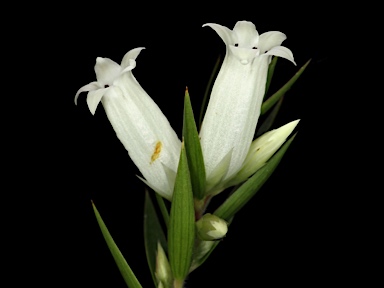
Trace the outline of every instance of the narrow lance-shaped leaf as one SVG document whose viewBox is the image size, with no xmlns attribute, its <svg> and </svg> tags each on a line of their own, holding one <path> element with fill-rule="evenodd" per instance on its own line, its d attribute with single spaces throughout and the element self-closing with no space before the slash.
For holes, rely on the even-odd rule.
<svg viewBox="0 0 384 288">
<path fill-rule="evenodd" d="M 267 93 L 269 89 L 272 79 L 276 65 L 277 61 L 279 57 L 275 56 L 274 56 L 270 64 L 269 65 L 267 79 L 265 91 L 265 93 L 264 98 Z"/>
<path fill-rule="evenodd" d="M 277 116 L 282 104 L 284 97 L 285 96 L 282 96 L 274 107 L 273 109 L 267 117 L 260 126 L 256 133 L 256 137 L 260 136 L 261 135 L 270 130 Z"/>
<path fill-rule="evenodd" d="M 204 198 L 206 179 L 204 162 L 200 142 L 199 135 L 197 130 L 191 103 L 188 91 L 186 88 L 185 94 L 184 109 L 183 134 L 185 147 L 188 163 L 194 197 L 200 200 Z"/>
<path fill-rule="evenodd" d="M 272 174 L 280 162 L 286 151 L 296 135 L 296 134 L 290 138 L 279 150 L 268 162 L 242 185 L 231 195 L 225 201 L 213 214 L 227 221 L 233 217 L 258 191 Z"/>
<path fill-rule="evenodd" d="M 93 209 L 98 223 L 104 238 L 113 257 L 126 283 L 129 288 L 143 288 L 139 282 L 128 264 L 117 246 L 114 241 L 93 202 L 92 203 Z"/>
<path fill-rule="evenodd" d="M 155 276 L 156 264 L 158 241 L 166 252 L 167 250 L 167 244 L 165 236 L 152 201 L 147 190 L 146 192 L 145 198 L 144 213 L 144 234 L 145 248 L 148 265 L 155 285 L 156 287 L 158 283 Z"/>
<path fill-rule="evenodd" d="M 163 217 L 163 219 L 167 229 L 168 229 L 169 223 L 169 213 L 164 201 L 164 198 L 160 195 L 157 193 L 155 193 L 156 199 L 162 215 Z"/>
<path fill-rule="evenodd" d="M 209 93 L 211 90 L 213 81 L 217 73 L 219 66 L 220 68 L 221 59 L 220 55 L 219 55 L 216 61 L 213 69 L 206 87 L 202 103 L 200 111 L 199 120 L 198 125 L 199 123 L 199 127 L 201 127 L 202 122 L 205 111 L 207 101 L 209 94 Z"/>
<path fill-rule="evenodd" d="M 169 260 L 175 281 L 175 287 L 181 287 L 184 280 L 188 273 L 191 264 L 195 233 L 194 210 L 192 186 L 191 184 L 186 154 L 184 146 L 184 143 L 182 143 L 181 153 L 177 172 L 175 184 L 171 206 L 169 227 L 168 232 L 168 242 Z"/>
<path fill-rule="evenodd" d="M 275 93 L 271 96 L 265 101 L 264 102 L 261 107 L 261 115 L 265 114 L 284 94 L 288 91 L 301 75 L 304 71 L 308 65 L 310 63 L 311 59 L 304 64 L 292 78 Z"/>
</svg>

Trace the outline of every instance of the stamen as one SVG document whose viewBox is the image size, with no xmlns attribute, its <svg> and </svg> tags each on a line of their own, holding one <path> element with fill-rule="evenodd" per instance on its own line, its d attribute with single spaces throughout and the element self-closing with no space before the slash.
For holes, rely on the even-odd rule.
<svg viewBox="0 0 384 288">
<path fill-rule="evenodd" d="M 150 164 L 152 164 L 160 155 L 162 148 L 162 144 L 159 140 L 156 144 L 154 151 L 151 157 L 151 161 Z"/>
</svg>

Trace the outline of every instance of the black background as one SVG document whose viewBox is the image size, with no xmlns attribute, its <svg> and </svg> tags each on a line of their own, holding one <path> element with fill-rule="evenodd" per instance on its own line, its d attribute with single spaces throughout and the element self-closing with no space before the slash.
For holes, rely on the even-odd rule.
<svg viewBox="0 0 384 288">
<path fill-rule="evenodd" d="M 35 227 L 35 241 L 28 246 L 34 253 L 28 259 L 29 266 L 38 268 L 33 277 L 42 285 L 56 286 L 57 284 L 84 287 L 126 287 L 100 232 L 91 207 L 91 198 L 95 202 L 112 235 L 144 288 L 153 286 L 146 262 L 142 228 L 145 185 L 136 177 L 138 171 L 114 133 L 100 105 L 95 116 L 91 115 L 85 102 L 86 94 L 81 95 L 77 106 L 73 104 L 74 95 L 81 86 L 95 80 L 94 67 L 96 57 L 107 57 L 119 63 L 126 52 L 135 47 L 146 47 L 137 58 L 137 66 L 132 73 L 162 110 L 179 136 L 181 132 L 184 89 L 188 86 L 195 114 L 199 112 L 201 99 L 212 68 L 219 54 L 224 52 L 224 43 L 210 27 L 201 28 L 204 23 L 216 23 L 232 28 L 238 20 L 248 20 L 255 24 L 259 33 L 274 30 L 284 32 L 288 37 L 282 44 L 292 50 L 298 67 L 283 59 L 278 61 L 270 92 L 274 92 L 292 76 L 310 57 L 311 64 L 286 96 L 279 116 L 273 129 L 296 119 L 301 119 L 297 128 L 298 134 L 273 176 L 236 217 L 226 237 L 204 265 L 190 275 L 186 283 L 187 287 L 227 287 L 230 282 L 237 281 L 235 287 L 271 286 L 290 283 L 302 286 L 324 283 L 334 274 L 341 255 L 328 252 L 337 247 L 334 226 L 329 223 L 333 208 L 332 197 L 325 186 L 324 163 L 328 161 L 325 149 L 329 144 L 324 138 L 328 123 L 324 118 L 324 111 L 331 118 L 332 112 L 327 103 L 331 95 L 328 89 L 331 85 L 328 38 L 331 16 L 320 7 L 266 5 L 247 7 L 221 7 L 208 11 L 203 7 L 155 7 L 148 5 L 133 7 L 92 7 L 83 10 L 78 7 L 53 8 L 50 14 L 38 25 L 36 41 L 43 44 L 35 52 L 45 60 L 42 69 L 45 74 L 43 113 L 35 112 L 41 137 L 38 141 L 32 137 L 28 138 L 40 149 L 32 157 L 32 163 L 42 163 L 44 168 L 40 170 L 29 162 L 31 184 L 39 188 L 32 198 L 38 202 L 32 209 L 37 218 L 26 218 L 22 225 Z M 331 259 L 333 264 L 325 266 L 319 263 Z"/>
</svg>

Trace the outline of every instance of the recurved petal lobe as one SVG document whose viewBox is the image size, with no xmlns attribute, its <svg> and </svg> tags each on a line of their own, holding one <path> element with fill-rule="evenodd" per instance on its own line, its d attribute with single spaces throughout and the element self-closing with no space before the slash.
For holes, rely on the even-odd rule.
<svg viewBox="0 0 384 288">
<path fill-rule="evenodd" d="M 136 59 L 142 50 L 146 48 L 142 47 L 139 47 L 131 50 L 126 53 L 123 58 L 121 64 L 122 69 L 124 69 L 124 70 L 132 64 L 133 62 L 129 60 L 136 60 Z M 134 67 L 130 69 L 130 70 L 134 68 Z"/>
<path fill-rule="evenodd" d="M 95 81 L 96 82 L 92 82 L 86 85 L 85 85 L 78 90 L 75 96 L 74 101 L 77 106 L 77 99 L 80 93 L 83 92 L 91 91 L 99 89 L 100 87 L 99 83 Z"/>
<path fill-rule="evenodd" d="M 285 39 L 287 38 L 285 34 L 281 32 L 277 31 L 270 31 L 261 34 L 259 40 L 259 47 L 258 47 L 261 51 L 261 53 L 264 53 L 272 48 L 276 46 L 280 46 Z"/>
</svg>

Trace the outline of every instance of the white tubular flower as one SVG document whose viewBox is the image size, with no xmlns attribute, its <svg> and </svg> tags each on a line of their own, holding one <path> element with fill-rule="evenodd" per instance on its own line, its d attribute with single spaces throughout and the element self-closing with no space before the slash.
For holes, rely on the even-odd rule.
<svg viewBox="0 0 384 288">
<path fill-rule="evenodd" d="M 226 54 L 222 65 L 214 84 L 200 133 L 202 149 L 204 158 L 207 177 L 207 194 L 214 194 L 221 192 L 214 187 L 221 182 L 229 180 L 240 170 L 247 155 L 254 135 L 264 95 L 269 63 L 273 54 L 287 59 L 295 64 L 292 53 L 289 49 L 280 45 L 286 38 L 285 34 L 275 31 L 267 32 L 259 35 L 254 24 L 246 21 L 238 21 L 232 30 L 220 25 L 210 23 L 203 25 L 213 28 L 226 44 Z"/>
<path fill-rule="evenodd" d="M 155 102 L 151 99 L 132 74 L 132 70 L 137 65 L 135 60 L 143 48 L 137 48 L 131 50 L 124 56 L 120 65 L 108 58 L 97 57 L 96 61 L 95 70 L 97 81 L 89 83 L 78 90 L 75 97 L 75 104 L 80 93 L 88 90 L 87 103 L 90 111 L 93 115 L 100 101 L 103 105 L 105 112 L 119 139 L 127 150 L 129 155 L 142 174 L 145 179 L 140 178 L 155 191 L 171 201 L 181 147 L 181 143 L 169 122 Z"/>
<path fill-rule="evenodd" d="M 282 145 L 298 124 L 300 120 L 295 120 L 277 129 L 272 130 L 265 133 L 252 142 L 247 156 L 241 169 L 232 180 L 229 181 L 226 186 L 228 187 L 236 185 L 246 180 L 258 170 L 265 165 L 268 161 L 277 151 Z"/>
</svg>

